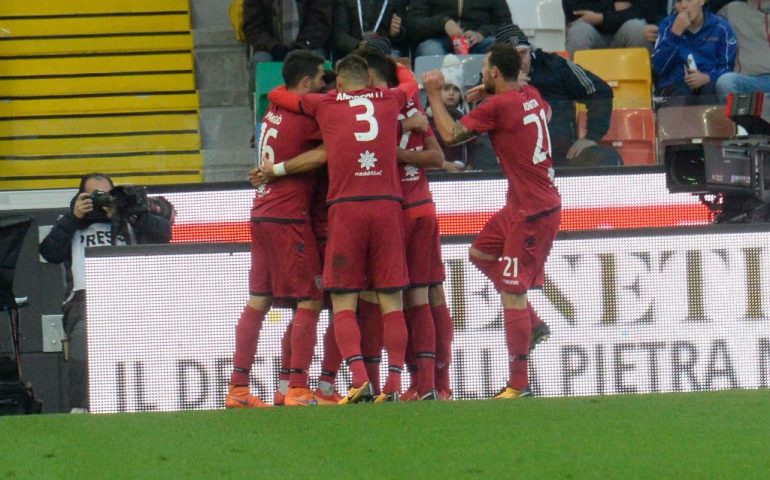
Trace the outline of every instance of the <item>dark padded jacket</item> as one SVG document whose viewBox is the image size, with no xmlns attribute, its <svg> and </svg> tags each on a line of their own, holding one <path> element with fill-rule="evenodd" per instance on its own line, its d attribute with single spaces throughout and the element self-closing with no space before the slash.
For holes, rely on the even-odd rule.
<svg viewBox="0 0 770 480">
<path fill-rule="evenodd" d="M 362 29 L 359 22 L 357 0 L 334 0 L 334 24 L 333 45 L 336 52 L 342 56 L 346 55 L 357 48 L 362 40 Z M 375 33 L 382 37 L 388 38 L 393 48 L 401 49 L 403 54 L 407 54 L 405 50 L 408 46 L 406 42 L 406 2 L 399 0 L 388 0 L 380 23 Z M 363 31 L 368 32 L 372 31 L 382 10 L 384 0 L 360 0 L 362 5 Z M 391 20 L 394 13 L 402 18 L 401 31 L 395 37 L 391 37 L 389 33 Z"/>
<path fill-rule="evenodd" d="M 569 148 L 577 138 L 576 111 L 575 102 L 584 102 L 587 108 L 587 132 L 585 138 L 599 142 L 609 129 L 613 100 L 613 93 L 611 87 L 597 76 L 574 63 L 556 54 L 543 52 L 540 48 L 532 51 L 532 59 L 530 75 L 530 84 L 537 88 L 544 100 L 548 102 L 552 110 L 552 115 L 549 126 L 554 158 L 563 158 Z"/>
<path fill-rule="evenodd" d="M 643 19 L 649 23 L 656 23 L 660 18 L 655 0 L 630 0 L 631 7 L 622 11 L 616 11 L 614 7 L 615 0 L 562 0 L 562 3 L 567 23 L 567 25 L 578 18 L 572 13 L 577 10 L 588 10 L 603 14 L 604 18 L 603 23 L 595 28 L 601 32 L 608 34 L 613 34 L 627 21 L 631 19 Z"/>
<path fill-rule="evenodd" d="M 501 25 L 513 23 L 508 5 L 505 0 L 412 0 L 408 8 L 407 19 L 407 26 L 411 41 L 416 44 L 427 39 L 447 36 L 443 25 L 451 18 L 458 22 L 464 30 L 471 30 L 476 31 L 486 37 L 493 36 Z"/>
<path fill-rule="evenodd" d="M 275 26 L 277 11 L 275 5 L 277 0 L 244 0 L 243 11 L 243 30 L 246 38 L 246 42 L 256 50 L 271 52 L 278 45 L 282 43 L 280 33 Z M 332 0 L 304 0 L 298 3 L 299 16 L 301 20 L 298 36 L 293 45 L 284 45 L 289 48 L 314 49 L 327 48 L 330 42 L 332 27 Z"/>
</svg>

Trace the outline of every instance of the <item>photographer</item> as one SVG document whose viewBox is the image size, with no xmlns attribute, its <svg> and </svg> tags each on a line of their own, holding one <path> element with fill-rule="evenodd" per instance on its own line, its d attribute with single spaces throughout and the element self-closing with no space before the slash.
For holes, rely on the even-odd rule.
<svg viewBox="0 0 770 480">
<path fill-rule="evenodd" d="M 171 238 L 171 225 L 174 213 L 173 208 L 165 199 L 149 202 L 143 188 L 132 187 L 115 189 L 112 181 L 106 174 L 90 173 L 81 178 L 78 195 L 71 201 L 70 210 L 57 220 L 51 231 L 41 243 L 39 249 L 41 256 L 49 262 L 55 264 L 64 264 L 67 288 L 67 297 L 63 304 L 63 324 L 67 339 L 63 342 L 65 359 L 69 362 L 69 399 L 71 411 L 80 413 L 88 410 L 88 392 L 85 302 L 85 248 L 99 246 L 156 243 L 168 243 Z"/>
</svg>

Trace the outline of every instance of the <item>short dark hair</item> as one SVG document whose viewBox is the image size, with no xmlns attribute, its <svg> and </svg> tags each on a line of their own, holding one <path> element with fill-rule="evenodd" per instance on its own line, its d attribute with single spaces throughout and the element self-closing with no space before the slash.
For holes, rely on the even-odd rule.
<svg viewBox="0 0 770 480">
<path fill-rule="evenodd" d="M 112 180 L 108 175 L 102 173 L 94 172 L 82 176 L 80 180 L 79 189 L 79 193 L 85 192 L 85 186 L 88 180 L 93 179 L 104 179 L 108 181 L 111 188 L 114 188 L 114 184 Z"/>
<path fill-rule="evenodd" d="M 368 68 L 374 72 L 379 78 L 388 83 L 389 87 L 395 87 L 399 83 L 396 74 L 396 65 L 395 61 L 376 50 L 366 46 L 355 51 L 354 53 L 362 57 L 368 63 Z"/>
<path fill-rule="evenodd" d="M 308 50 L 294 50 L 288 54 L 283 63 L 282 70 L 282 75 L 286 86 L 290 88 L 295 87 L 306 77 L 314 78 L 318 71 L 319 65 L 324 65 L 325 59 L 318 54 Z"/>
<path fill-rule="evenodd" d="M 338 76 L 342 76 L 350 80 L 365 84 L 368 82 L 368 65 L 365 59 L 358 55 L 354 54 L 349 54 L 341 60 L 337 65 L 337 72 Z"/>
<path fill-rule="evenodd" d="M 488 62 L 490 67 L 494 66 L 498 69 L 505 80 L 509 81 L 513 81 L 517 80 L 520 69 L 520 61 L 519 56 L 515 48 L 509 43 L 498 43 L 493 45 L 489 51 L 489 57 Z"/>
</svg>

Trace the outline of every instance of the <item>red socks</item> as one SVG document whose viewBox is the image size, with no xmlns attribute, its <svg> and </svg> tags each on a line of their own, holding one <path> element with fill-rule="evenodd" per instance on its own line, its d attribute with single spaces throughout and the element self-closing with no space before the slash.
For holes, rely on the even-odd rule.
<svg viewBox="0 0 770 480">
<path fill-rule="evenodd" d="M 428 393 L 435 388 L 435 364 L 436 332 L 434 323 L 429 305 L 423 304 L 406 310 L 406 320 L 410 328 L 411 336 L 410 342 L 416 359 L 418 380 L 417 385 L 418 394 L 421 396 Z"/>
<path fill-rule="evenodd" d="M 319 312 L 308 309 L 298 308 L 295 312 L 292 324 L 293 324 L 291 336 L 291 358 L 289 383 L 289 387 L 293 387 L 308 388 L 308 372 L 314 351 L 316 340 L 317 327 Z"/>
<path fill-rule="evenodd" d="M 384 347 L 388 355 L 388 374 L 386 382 L 383 388 L 384 393 L 401 392 L 401 375 L 403 368 L 406 346 L 408 340 L 408 336 L 403 311 L 398 310 L 383 315 L 383 341 Z"/>
<path fill-rule="evenodd" d="M 341 354 L 337 345 L 336 339 L 334 335 L 334 322 L 330 321 L 323 338 L 323 358 L 321 364 L 321 372 L 319 378 L 319 382 L 326 382 L 334 385 L 336 375 L 342 360 Z"/>
<path fill-rule="evenodd" d="M 232 385 L 249 386 L 249 373 L 254 361 L 260 330 L 265 317 L 265 312 L 258 310 L 246 305 L 243 310 L 239 320 L 236 326 L 235 341 L 235 349 L 233 363 L 233 369 L 230 382 Z"/>
<path fill-rule="evenodd" d="M 454 327 L 450 312 L 446 304 L 438 306 L 431 307 L 431 312 L 434 323 L 436 336 L 435 383 L 436 389 L 443 392 L 451 392 L 451 388 L 449 376 L 450 364 L 452 356 L 453 326 Z"/>
<path fill-rule="evenodd" d="M 520 390 L 524 389 L 528 384 L 528 361 L 529 345 L 531 338 L 530 314 L 528 309 L 504 309 L 504 324 L 506 343 L 508 351 L 509 367 L 509 378 L 508 385 L 513 388 Z"/>
<path fill-rule="evenodd" d="M 361 351 L 364 358 L 364 364 L 369 380 L 372 385 L 375 394 L 379 394 L 381 380 L 380 367 L 383 344 L 382 321 L 382 317 L 379 304 L 368 302 L 363 300 L 359 300 L 358 309 L 358 319 L 361 335 Z"/>
<path fill-rule="evenodd" d="M 365 382 L 369 381 L 366 370 L 364 366 L 360 345 L 361 341 L 360 331 L 357 324 L 355 312 L 351 310 L 344 310 L 334 314 L 333 318 L 334 332 L 338 347 L 349 368 L 352 375 L 352 386 L 357 388 L 362 386 Z"/>
</svg>

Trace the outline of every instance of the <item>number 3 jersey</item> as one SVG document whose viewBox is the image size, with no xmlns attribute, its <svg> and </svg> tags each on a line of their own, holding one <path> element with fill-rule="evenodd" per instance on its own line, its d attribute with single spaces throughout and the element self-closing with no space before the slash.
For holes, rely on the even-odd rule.
<svg viewBox="0 0 770 480">
<path fill-rule="evenodd" d="M 533 86 L 525 86 L 520 89 L 490 96 L 487 100 L 462 118 L 461 122 L 467 129 L 480 133 L 489 132 L 491 142 L 503 172 L 508 181 L 507 204 L 524 217 L 550 210 L 561 205 L 561 199 L 553 180 L 553 167 L 550 151 L 550 141 L 547 125 L 547 104 Z"/>
<path fill-rule="evenodd" d="M 398 89 L 365 89 L 347 93 L 332 91 L 327 94 L 306 94 L 301 97 L 302 110 L 316 120 L 322 132 L 327 154 L 329 185 L 327 200 L 328 205 L 344 201 L 385 200 L 402 201 L 401 184 L 397 167 L 396 154 L 400 132 L 398 118 L 401 109 L 410 101 L 405 93 Z"/>
<path fill-rule="evenodd" d="M 271 104 L 263 119 L 263 123 L 259 141 L 259 150 L 263 160 L 271 160 L 275 163 L 283 162 L 314 148 L 320 145 L 320 133 L 314 119 Z M 315 191 L 318 173 L 311 173 L 284 176 L 270 183 L 261 185 L 257 188 L 251 215 L 252 219 L 261 220 L 307 220 L 312 196 Z"/>
</svg>

